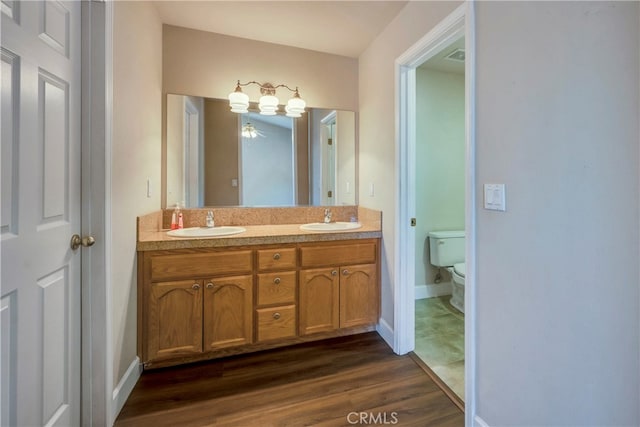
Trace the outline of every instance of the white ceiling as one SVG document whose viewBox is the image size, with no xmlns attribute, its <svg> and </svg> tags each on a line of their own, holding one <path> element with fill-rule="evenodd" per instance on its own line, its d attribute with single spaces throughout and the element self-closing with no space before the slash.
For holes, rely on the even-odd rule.
<svg viewBox="0 0 640 427">
<path fill-rule="evenodd" d="M 381 1 L 264 1 L 158 1 L 154 2 L 163 22 L 167 24 L 255 40 L 308 49 L 328 53 L 357 58 L 408 2 L 403 0 Z"/>
</svg>

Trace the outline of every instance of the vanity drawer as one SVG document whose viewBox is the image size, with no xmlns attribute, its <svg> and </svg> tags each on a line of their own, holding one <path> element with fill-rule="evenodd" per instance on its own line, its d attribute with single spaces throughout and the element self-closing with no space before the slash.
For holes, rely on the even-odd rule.
<svg viewBox="0 0 640 427">
<path fill-rule="evenodd" d="M 296 305 L 289 305 L 279 307 L 259 309 L 256 310 L 257 316 L 258 332 L 257 341 L 264 341 L 281 338 L 296 337 Z"/>
<path fill-rule="evenodd" d="M 183 278 L 187 277 L 191 278 L 251 273 L 252 269 L 252 250 L 229 251 L 225 251 L 206 253 L 192 253 L 180 255 L 166 255 L 151 257 L 150 268 L 151 280 L 154 281 Z"/>
<path fill-rule="evenodd" d="M 376 262 L 377 247 L 375 241 L 365 241 L 352 244 L 307 246 L 301 248 L 301 263 L 302 267 L 313 267 L 336 266 L 359 264 L 371 264 Z"/>
<path fill-rule="evenodd" d="M 258 261 L 258 266 L 259 270 L 291 269 L 296 268 L 296 248 L 276 248 L 274 249 L 262 249 L 257 251 Z"/>
<path fill-rule="evenodd" d="M 264 273 L 258 274 L 258 305 L 265 305 L 289 303 L 294 303 L 296 299 L 296 271 L 288 272 Z"/>
</svg>

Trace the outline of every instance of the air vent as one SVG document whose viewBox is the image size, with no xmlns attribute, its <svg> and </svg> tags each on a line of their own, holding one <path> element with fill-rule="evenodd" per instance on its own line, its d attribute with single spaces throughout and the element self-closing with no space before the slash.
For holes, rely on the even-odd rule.
<svg viewBox="0 0 640 427">
<path fill-rule="evenodd" d="M 465 50 L 463 49 L 458 48 L 450 53 L 444 58 L 452 61 L 463 62 L 465 61 Z"/>
</svg>

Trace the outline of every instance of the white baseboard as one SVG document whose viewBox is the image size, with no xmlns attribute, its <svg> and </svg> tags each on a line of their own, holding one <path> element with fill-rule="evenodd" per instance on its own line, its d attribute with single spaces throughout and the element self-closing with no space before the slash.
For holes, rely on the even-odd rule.
<svg viewBox="0 0 640 427">
<path fill-rule="evenodd" d="M 376 330 L 379 334 L 391 348 L 394 348 L 394 334 L 393 330 L 390 326 L 385 320 L 381 318 L 378 325 L 376 326 Z"/>
<path fill-rule="evenodd" d="M 139 359 L 137 356 L 132 362 L 118 384 L 113 391 L 111 404 L 112 414 L 112 420 L 116 419 L 121 410 L 141 375 L 143 369 Z"/>
<path fill-rule="evenodd" d="M 436 297 L 444 295 L 450 295 L 452 292 L 452 286 L 451 282 L 445 282 L 445 283 L 418 285 L 415 288 L 415 300 L 420 299 Z"/>
<path fill-rule="evenodd" d="M 489 423 L 488 425 L 482 418 L 477 415 L 474 418 L 474 427 L 489 427 Z"/>
</svg>

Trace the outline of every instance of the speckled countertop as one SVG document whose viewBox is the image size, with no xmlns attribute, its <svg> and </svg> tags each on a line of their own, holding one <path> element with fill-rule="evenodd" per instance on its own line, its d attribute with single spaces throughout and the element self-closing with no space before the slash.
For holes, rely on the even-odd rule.
<svg viewBox="0 0 640 427">
<path fill-rule="evenodd" d="M 240 234 L 226 236 L 193 238 L 168 237 L 164 218 L 165 214 L 161 211 L 138 218 L 137 251 L 143 251 L 218 247 L 224 247 L 311 242 L 333 241 L 359 239 L 378 238 L 382 237 L 381 224 L 381 212 L 358 207 L 344 213 L 351 215 L 353 210 L 357 208 L 357 218 L 363 227 L 354 230 L 323 232 L 313 232 L 300 230 L 300 225 L 307 222 L 308 217 L 303 217 L 299 223 L 279 224 L 259 224 L 255 225 L 243 224 L 222 224 L 216 223 L 216 225 L 240 225 L 247 230 Z M 338 211 L 337 220 L 341 221 L 340 208 L 332 208 L 332 211 Z M 185 226 L 193 226 L 196 224 L 185 224 Z M 247 210 L 252 208 L 237 208 Z"/>
</svg>

